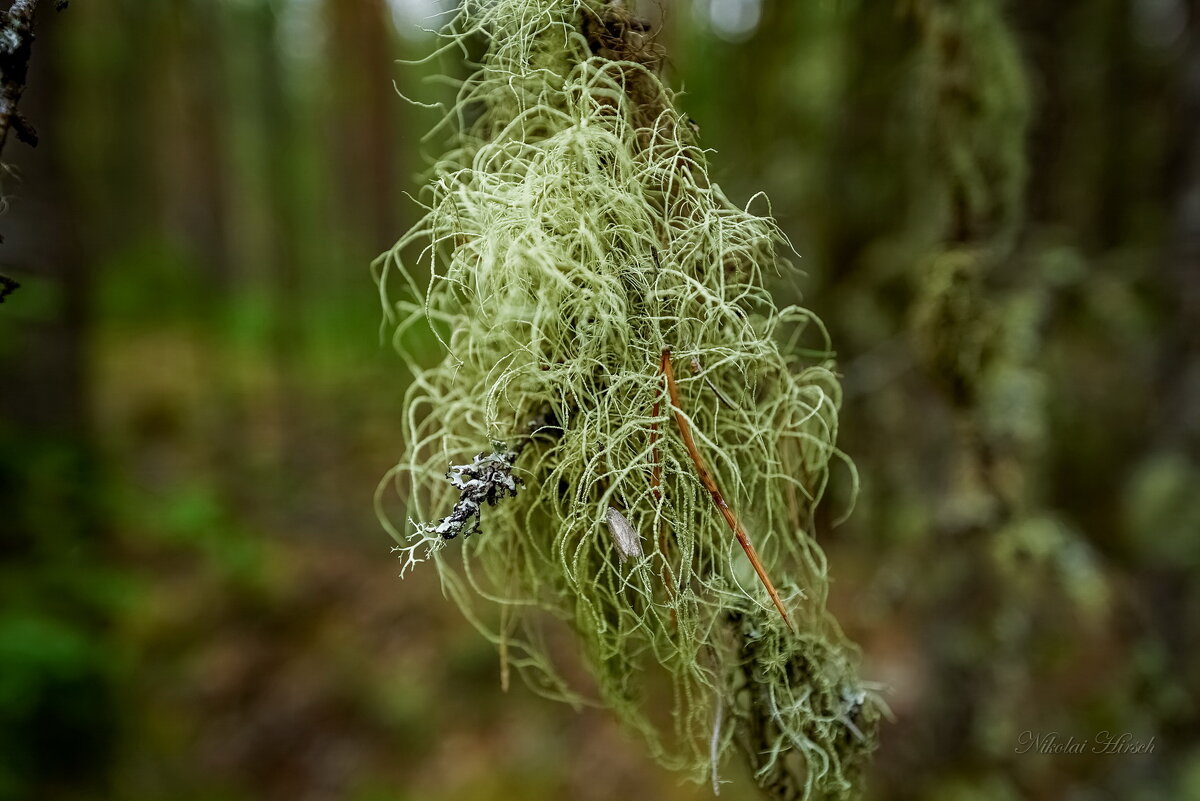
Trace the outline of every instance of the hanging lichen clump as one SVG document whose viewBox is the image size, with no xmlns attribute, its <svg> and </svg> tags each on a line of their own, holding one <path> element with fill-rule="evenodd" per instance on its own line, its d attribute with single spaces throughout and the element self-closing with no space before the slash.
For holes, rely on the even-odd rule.
<svg viewBox="0 0 1200 801">
<path fill-rule="evenodd" d="M 974 750 L 1001 764 L 1015 741 L 1030 725 L 1028 700 L 1045 684 L 1045 671 L 1033 667 L 1046 651 L 1061 655 L 1061 640 L 1104 625 L 1113 593 L 1097 552 L 1069 520 L 1046 503 L 1047 383 L 1046 335 L 1052 302 L 1051 274 L 1062 253 L 1040 252 L 1023 225 L 1031 94 L 1017 39 L 1000 0 L 914 0 L 909 4 L 918 37 L 913 173 L 921 178 L 912 192 L 925 216 L 922 269 L 914 270 L 913 345 L 924 370 L 952 410 L 956 437 L 946 490 L 932 501 L 937 512 L 932 531 L 943 579 L 934 593 L 920 600 L 937 621 L 938 633 L 926 642 L 940 681 L 958 681 L 972 692 L 939 694 L 925 705 L 933 721 L 952 715 L 961 724 L 930 739 L 940 759 L 963 761 Z M 1011 797 L 1019 788 L 1007 772 L 993 770 L 959 782 L 972 797 Z"/>
<path fill-rule="evenodd" d="M 1023 215 L 1022 195 L 1026 177 L 1025 140 L 1029 117 L 1028 87 L 1016 43 L 995 0 L 912 0 L 910 12 L 916 24 L 920 46 L 915 76 L 917 124 L 912 170 L 920 177 L 920 193 L 914 214 L 925 218 L 919 226 L 928 248 L 914 316 L 916 347 L 930 374 L 942 382 L 952 403 L 961 408 L 976 405 L 996 323 L 985 300 L 987 280 L 1012 254 Z"/>
<path fill-rule="evenodd" d="M 839 390 L 820 322 L 804 308 L 777 309 L 763 284 L 764 273 L 787 266 L 776 254 L 782 238 L 773 221 L 734 206 L 710 180 L 693 129 L 655 73 L 662 56 L 642 24 L 620 6 L 597 0 L 500 0 L 467 4 L 444 34 L 451 49 L 482 33 L 489 48 L 446 118 L 454 144 L 436 165 L 424 198 L 428 214 L 377 263 L 381 290 L 399 341 L 412 326 L 429 325 L 446 351 L 441 362 L 429 368 L 419 354 L 405 354 L 415 375 L 407 400 L 408 452 L 388 477 L 408 506 L 408 522 L 389 525 L 407 570 L 427 557 L 436 562 L 445 589 L 475 626 L 499 647 L 503 679 L 514 666 L 536 691 L 579 704 L 587 693 L 562 679 L 543 632 L 557 617 L 577 635 L 603 703 L 642 735 L 660 762 L 716 785 L 721 758 L 736 744 L 746 752 L 759 783 L 777 798 L 849 797 L 874 742 L 879 706 L 856 674 L 857 654 L 826 610 L 828 578 L 812 522 L 835 450 Z M 417 262 L 428 263 L 429 281 L 423 291 L 413 279 Z M 390 297 L 388 281 L 405 282 L 399 302 Z"/>
</svg>

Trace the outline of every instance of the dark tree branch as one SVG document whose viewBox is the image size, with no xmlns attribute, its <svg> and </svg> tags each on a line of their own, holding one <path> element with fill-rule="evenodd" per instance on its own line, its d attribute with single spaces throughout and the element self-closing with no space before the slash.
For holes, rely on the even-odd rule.
<svg viewBox="0 0 1200 801">
<path fill-rule="evenodd" d="M 26 84 L 28 75 L 28 66 L 34 39 L 34 16 L 41 0 L 13 0 L 9 10 L 0 17 L 0 155 L 1 157 L 11 129 L 19 140 L 35 148 L 38 140 L 36 129 L 17 109 Z M 0 273 L 0 303 L 20 285 L 15 281 Z M 63 10 L 68 4 L 68 0 L 55 0 L 56 10 Z"/>
<path fill-rule="evenodd" d="M 5 298 L 17 289 L 20 285 L 17 281 L 0 273 L 0 303 L 3 303 Z"/>
<path fill-rule="evenodd" d="M 29 60 L 34 39 L 34 15 L 40 0 L 14 0 L 5 18 L 0 21 L 0 153 L 6 143 L 10 130 L 14 131 L 20 140 L 32 146 L 37 145 L 37 134 L 33 127 L 20 113 L 17 107 L 26 84 Z"/>
</svg>

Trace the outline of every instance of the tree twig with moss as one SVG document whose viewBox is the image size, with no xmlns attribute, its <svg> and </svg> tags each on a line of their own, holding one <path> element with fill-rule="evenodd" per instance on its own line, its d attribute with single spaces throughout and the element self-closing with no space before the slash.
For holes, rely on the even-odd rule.
<svg viewBox="0 0 1200 801">
<path fill-rule="evenodd" d="M 857 673 L 857 653 L 826 609 L 827 565 L 813 534 L 813 511 L 824 491 L 831 462 L 844 459 L 835 445 L 840 391 L 831 355 L 799 358 L 778 343 L 805 335 L 827 350 L 825 330 L 812 311 L 777 307 L 764 284 L 767 273 L 787 267 L 786 244 L 774 220 L 733 204 L 708 177 L 707 157 L 657 70 L 663 55 L 646 25 L 619 4 L 598 0 L 499 0 L 467 3 L 446 33 L 446 52 L 481 34 L 489 49 L 434 135 L 447 130 L 450 142 L 421 198 L 427 215 L 375 264 L 382 298 L 399 343 L 413 327 L 427 327 L 445 348 L 436 365 L 402 348 L 414 376 L 406 405 L 408 451 L 380 489 L 396 486 L 409 508 L 405 526 L 386 521 L 407 569 L 428 558 L 436 563 L 446 592 L 501 653 L 502 673 L 512 664 L 537 692 L 577 704 L 585 701 L 545 646 L 547 626 L 562 620 L 578 639 L 602 702 L 644 738 L 652 757 L 703 782 L 737 742 L 744 746 L 761 786 L 776 798 L 849 797 L 873 745 L 880 707 Z M 527 442 L 518 459 L 505 460 L 524 487 L 484 507 L 445 474 L 449 466 L 470 464 L 488 442 Z M 455 509 L 464 521 L 480 510 L 480 533 L 448 541 L 440 531 Z M 673 722 L 665 727 L 648 698 L 672 698 Z M 553 436 L 528 436 L 530 419 L 553 419 Z M 671 369 L 670 354 L 695 368 L 688 375 Z"/>
</svg>

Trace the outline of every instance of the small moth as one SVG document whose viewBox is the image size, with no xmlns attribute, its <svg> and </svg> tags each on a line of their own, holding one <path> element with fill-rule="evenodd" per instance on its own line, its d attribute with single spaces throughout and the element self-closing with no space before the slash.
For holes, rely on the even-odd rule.
<svg viewBox="0 0 1200 801">
<path fill-rule="evenodd" d="M 639 534 L 618 510 L 610 506 L 606 512 L 606 522 L 622 563 L 629 557 L 641 557 L 643 554 L 640 542 L 641 538 Z"/>
</svg>

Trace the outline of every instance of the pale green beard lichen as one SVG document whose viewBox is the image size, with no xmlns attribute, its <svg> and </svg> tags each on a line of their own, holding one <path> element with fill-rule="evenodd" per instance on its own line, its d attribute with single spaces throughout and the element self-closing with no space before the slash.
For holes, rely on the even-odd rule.
<svg viewBox="0 0 1200 801">
<path fill-rule="evenodd" d="M 778 798 L 849 797 L 874 740 L 879 706 L 856 675 L 857 655 L 826 610 L 827 564 L 813 536 L 813 517 L 835 449 L 839 392 L 819 320 L 803 308 L 777 309 L 763 284 L 763 273 L 785 266 L 775 253 L 783 238 L 772 220 L 735 207 L 712 182 L 690 126 L 653 70 L 660 56 L 625 10 L 599 0 L 499 0 L 467 4 L 447 33 L 450 48 L 483 33 L 490 47 L 447 118 L 455 139 L 426 188 L 427 215 L 376 263 L 381 292 L 399 341 L 409 327 L 429 324 L 447 350 L 439 365 L 406 353 L 415 376 L 406 401 L 408 451 L 388 479 L 408 505 L 408 523 L 389 526 L 407 569 L 428 556 L 436 562 L 445 591 L 536 691 L 577 704 L 586 691 L 567 685 L 545 645 L 544 628 L 561 619 L 577 634 L 602 702 L 645 738 L 655 758 L 700 780 L 715 779 L 720 759 L 735 742 L 746 751 L 760 784 Z M 744 525 L 797 630 L 789 630 L 698 476 L 698 466 L 680 434 L 689 427 L 723 497 Z M 676 421 L 661 363 L 664 349 L 671 349 L 684 421 Z M 413 280 L 413 264 L 427 262 L 431 278 L 423 292 Z M 406 282 L 399 302 L 389 297 L 388 278 Z"/>
</svg>

